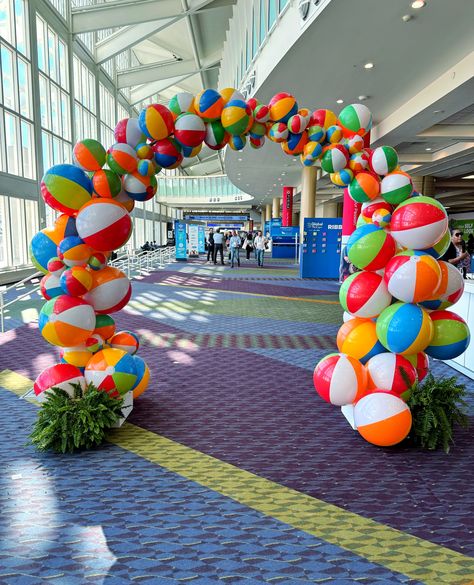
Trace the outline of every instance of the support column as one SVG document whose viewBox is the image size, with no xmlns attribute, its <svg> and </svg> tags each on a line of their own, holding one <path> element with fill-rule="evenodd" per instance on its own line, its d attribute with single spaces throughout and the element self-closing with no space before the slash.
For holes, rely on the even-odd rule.
<svg viewBox="0 0 474 585">
<path fill-rule="evenodd" d="M 266 206 L 265 213 L 265 219 L 266 221 L 270 221 L 272 217 L 272 206 L 271 204 L 267 204 Z M 262 234 L 265 235 L 265 224 L 263 224 L 262 227 Z"/>
<path fill-rule="evenodd" d="M 273 197 L 272 208 L 272 218 L 279 218 L 280 216 L 280 198 L 276 197 L 274 199 Z"/>
<path fill-rule="evenodd" d="M 299 212 L 294 212 L 292 213 L 291 224 L 293 226 L 298 226 L 299 224 Z"/>
<path fill-rule="evenodd" d="M 265 224 L 266 218 L 266 214 L 265 207 L 262 206 L 261 213 L 261 229 L 263 235 Z"/>
<path fill-rule="evenodd" d="M 301 238 L 303 237 L 304 227 L 304 219 L 310 217 L 314 217 L 316 195 L 317 177 L 317 168 L 313 166 L 308 167 L 304 166 L 302 172 L 302 184 L 301 199 L 300 222 L 300 230 Z"/>
<path fill-rule="evenodd" d="M 282 227 L 288 227 L 294 225 L 293 220 L 293 191 L 294 191 L 293 187 L 288 186 L 284 186 L 283 189 L 282 217 Z"/>
<path fill-rule="evenodd" d="M 426 196 L 433 197 L 435 193 L 435 180 L 433 176 L 414 176 L 412 177 L 414 188 L 414 190 L 421 194 Z"/>
</svg>

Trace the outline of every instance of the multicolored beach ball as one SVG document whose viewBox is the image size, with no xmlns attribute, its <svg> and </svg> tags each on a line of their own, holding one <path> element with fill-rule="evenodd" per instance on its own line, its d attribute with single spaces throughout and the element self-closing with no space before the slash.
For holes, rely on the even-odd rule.
<svg viewBox="0 0 474 585">
<path fill-rule="evenodd" d="M 246 144 L 246 138 L 245 134 L 240 136 L 230 136 L 229 141 L 229 145 L 232 150 L 239 151 L 243 150 Z"/>
<path fill-rule="evenodd" d="M 99 197 L 106 198 L 113 198 L 119 194 L 122 186 L 120 176 L 116 173 L 107 169 L 101 169 L 93 173 L 92 180 L 93 190 Z"/>
<path fill-rule="evenodd" d="M 107 340 L 115 334 L 116 328 L 115 321 L 110 315 L 106 314 L 97 314 L 96 319 L 95 326 L 93 334 L 98 334 L 102 339 Z"/>
<path fill-rule="evenodd" d="M 396 302 L 381 313 L 377 319 L 376 326 L 376 330 L 378 338 L 385 348 L 394 353 L 405 355 L 409 355 L 424 351 L 429 344 L 433 336 L 434 331 L 433 324 L 427 312 L 419 306 L 414 304 L 400 302 Z"/>
<path fill-rule="evenodd" d="M 39 317 L 39 329 L 45 340 L 50 344 L 62 347 L 70 347 L 83 344 L 92 332 L 95 325 L 95 315 L 93 307 L 84 300 L 66 295 L 61 295 L 46 302 L 42 308 Z"/>
<path fill-rule="evenodd" d="M 63 272 L 60 278 L 60 285 L 63 291 L 63 294 L 67 294 L 76 297 L 82 296 L 91 289 L 93 281 L 92 273 L 83 266 L 73 266 Z"/>
<path fill-rule="evenodd" d="M 333 144 L 324 148 L 321 160 L 321 168 L 328 173 L 334 173 L 342 170 L 348 165 L 349 157 L 347 149 L 342 144 Z"/>
<path fill-rule="evenodd" d="M 99 171 L 105 163 L 106 159 L 106 151 L 102 144 L 96 140 L 92 139 L 85 139 L 76 143 L 73 149 L 73 156 L 74 164 L 84 171 Z"/>
<path fill-rule="evenodd" d="M 232 100 L 223 108 L 221 116 L 221 122 L 224 129 L 226 131 L 232 135 L 240 135 L 245 133 L 248 129 L 252 122 L 252 114 L 250 108 L 244 100 Z"/>
<path fill-rule="evenodd" d="M 107 341 L 109 345 L 114 348 L 123 350 L 132 355 L 138 351 L 139 347 L 139 339 L 137 335 L 133 332 L 124 330 L 116 333 Z"/>
<path fill-rule="evenodd" d="M 151 140 L 163 140 L 172 134 L 174 129 L 174 119 L 172 114 L 168 108 L 161 104 L 152 104 L 141 110 L 138 120 L 139 126 L 144 135 Z M 136 143 L 143 142 L 143 140 L 140 140 Z M 128 172 L 133 172 L 133 169 Z"/>
<path fill-rule="evenodd" d="M 369 160 L 369 166 L 374 173 L 384 176 L 390 173 L 396 169 L 398 165 L 398 155 L 395 149 L 389 146 L 382 146 L 374 149 L 371 154 Z"/>
<path fill-rule="evenodd" d="M 349 355 L 364 364 L 373 356 L 386 351 L 386 350 L 377 338 L 376 329 L 376 324 L 371 320 L 358 318 L 354 318 L 345 322 L 340 328 L 337 335 L 337 347 L 340 352 Z"/>
<path fill-rule="evenodd" d="M 158 187 L 157 179 L 154 175 L 148 176 L 143 176 L 137 172 L 135 173 L 125 175 L 123 179 L 123 188 L 128 196 L 137 201 L 145 202 L 153 198 L 157 191 Z"/>
<path fill-rule="evenodd" d="M 137 381 L 132 389 L 133 393 L 133 398 L 134 400 L 141 396 L 147 388 L 149 384 L 150 376 L 150 371 L 145 361 L 140 357 L 136 355 L 132 355 L 134 361 L 137 374 Z"/>
<path fill-rule="evenodd" d="M 224 99 L 215 89 L 206 89 L 197 94 L 193 103 L 196 114 L 202 118 L 205 122 L 209 122 L 220 119 L 224 105 Z"/>
<path fill-rule="evenodd" d="M 415 368 L 406 357 L 392 353 L 382 353 L 373 357 L 367 362 L 366 367 L 368 375 L 368 389 L 379 389 L 392 392 L 401 397 L 410 389 L 417 379 L 417 373 Z"/>
<path fill-rule="evenodd" d="M 430 312 L 430 317 L 433 324 L 434 330 L 433 336 L 429 344 L 424 351 L 430 356 L 437 359 L 444 360 L 454 359 L 465 352 L 470 342 L 470 335 L 469 328 L 465 321 L 458 315 L 451 311 L 441 310 Z"/>
<path fill-rule="evenodd" d="M 93 273 L 93 285 L 89 292 L 84 295 L 84 300 L 91 304 L 96 312 L 106 314 L 118 311 L 124 307 L 129 301 L 131 294 L 131 283 L 125 274 L 115 267 L 108 266 Z M 100 334 L 105 339 L 109 338 L 103 334 L 98 330 L 95 331 Z"/>
<path fill-rule="evenodd" d="M 411 196 L 413 192 L 413 186 L 411 177 L 407 173 L 400 171 L 395 171 L 388 174 L 382 179 L 380 188 L 381 196 L 384 200 L 391 204 L 396 205 L 400 204 Z"/>
<path fill-rule="evenodd" d="M 348 195 L 355 201 L 361 203 L 367 202 L 375 199 L 380 193 L 380 182 L 374 174 L 366 171 L 362 171 L 357 173 L 353 180 L 348 187 Z"/>
<path fill-rule="evenodd" d="M 372 114 L 367 106 L 360 104 L 353 104 L 345 107 L 339 114 L 338 123 L 342 129 L 345 137 L 350 137 L 356 134 L 364 137 L 372 127 Z"/>
<path fill-rule="evenodd" d="M 372 224 L 365 224 L 355 230 L 348 240 L 347 251 L 350 262 L 362 270 L 376 271 L 384 268 L 389 260 L 393 257 L 396 251 L 396 245 L 394 240 L 391 235 L 384 230 Z"/>
<path fill-rule="evenodd" d="M 416 354 L 407 355 L 403 356 L 415 367 L 417 375 L 418 381 L 421 382 L 425 378 L 428 373 L 429 369 L 429 359 L 425 352 L 420 352 Z"/>
<path fill-rule="evenodd" d="M 358 360 L 348 355 L 340 353 L 335 353 L 325 356 L 316 366 L 313 375 L 313 380 L 314 386 L 317 392 L 325 401 L 337 406 L 342 406 L 354 403 L 361 398 L 366 391 L 367 387 L 367 374 L 365 369 Z"/>
<path fill-rule="evenodd" d="M 223 148 L 227 143 L 230 137 L 230 136 L 225 130 L 220 120 L 215 120 L 207 123 L 206 127 L 206 131 L 205 144 L 213 150 L 219 150 Z"/>
<path fill-rule="evenodd" d="M 287 140 L 288 136 L 289 136 L 289 132 L 288 128 L 286 124 L 282 122 L 276 123 L 272 125 L 268 133 L 268 137 L 273 141 L 277 143 L 281 143 Z"/>
<path fill-rule="evenodd" d="M 53 165 L 45 174 L 42 179 L 40 187 L 42 196 L 46 204 L 56 210 L 71 216 L 75 214 L 81 207 L 91 199 L 92 191 L 92 183 L 90 179 L 83 170 L 74 165 L 68 164 Z"/>
<path fill-rule="evenodd" d="M 138 162 L 138 158 L 135 149 L 126 143 L 117 143 L 111 146 L 107 152 L 107 164 L 111 170 L 120 175 L 135 172 Z"/>
<path fill-rule="evenodd" d="M 59 244 L 57 248 L 57 254 L 60 260 L 68 267 L 77 266 L 84 266 L 87 264 L 92 252 L 91 248 L 84 240 L 77 236 L 70 236 L 63 239 Z"/>
<path fill-rule="evenodd" d="M 298 108 L 297 102 L 293 96 L 285 92 L 281 92 L 273 96 L 269 103 L 270 119 L 274 122 L 282 122 L 287 123 L 290 117 L 298 113 Z"/>
<path fill-rule="evenodd" d="M 446 211 L 440 202 L 430 197 L 422 196 L 415 196 L 404 201 L 393 211 L 391 222 L 391 233 L 394 239 L 403 247 L 413 249 L 420 249 L 429 248 L 435 245 L 444 235 L 448 227 L 448 219 Z"/>
<path fill-rule="evenodd" d="M 441 270 L 437 261 L 429 255 L 420 250 L 407 250 L 393 256 L 386 265 L 384 277 L 389 292 L 396 298 L 406 303 L 419 303 L 427 300 L 433 297 L 439 286 L 441 281 Z"/>
<path fill-rule="evenodd" d="M 144 143 L 146 139 L 145 135 L 142 131 L 139 124 L 139 120 L 135 118 L 126 118 L 119 121 L 114 130 L 114 136 L 117 143 L 124 143 L 129 145 L 135 149 L 140 143 Z"/>
<path fill-rule="evenodd" d="M 206 127 L 204 121 L 200 117 L 195 114 L 189 113 L 180 114 L 175 121 L 174 137 L 181 145 L 189 147 L 195 147 L 202 143 L 206 135 Z"/>
<path fill-rule="evenodd" d="M 112 199 L 94 199 L 82 207 L 77 216 L 76 221 L 76 226 L 79 234 L 83 241 L 96 251 L 106 252 L 115 250 L 121 247 L 126 243 L 130 236 L 132 231 L 132 224 L 130 216 L 123 205 Z"/>
<path fill-rule="evenodd" d="M 177 168 L 181 163 L 183 159 L 182 149 L 179 143 L 174 138 L 165 138 L 165 139 L 157 141 L 153 146 L 154 155 L 156 164 L 160 167 L 170 169 Z"/>
<path fill-rule="evenodd" d="M 326 131 L 330 127 L 338 124 L 337 116 L 333 111 L 326 109 L 321 109 L 314 111 L 312 115 L 308 124 L 308 127 L 314 126 L 318 126 L 322 127 Z"/>
<path fill-rule="evenodd" d="M 180 92 L 172 97 L 168 105 L 168 107 L 172 114 L 175 120 L 179 116 L 184 113 L 195 113 L 194 104 L 194 97 L 191 93 L 185 92 Z"/>
<path fill-rule="evenodd" d="M 441 310 L 446 309 L 454 304 L 461 298 L 464 291 L 464 279 L 462 273 L 451 263 L 439 260 L 438 264 L 441 274 L 440 283 L 437 289 L 429 299 L 421 303 L 423 307 L 429 310 Z"/>
<path fill-rule="evenodd" d="M 84 375 L 87 383 L 92 383 L 100 390 L 106 391 L 111 397 L 119 398 L 132 390 L 137 380 L 137 375 L 134 358 L 126 352 L 119 349 L 111 348 L 106 348 L 93 355 L 86 366 Z"/>
<path fill-rule="evenodd" d="M 47 274 L 40 280 L 40 291 L 44 299 L 49 300 L 60 295 L 65 294 L 63 290 L 60 283 L 60 276 L 53 274 Z"/>
<path fill-rule="evenodd" d="M 72 398 L 74 398 L 75 392 L 72 384 L 79 384 L 84 391 L 86 384 L 85 379 L 81 371 L 75 366 L 68 364 L 56 364 L 46 368 L 35 380 L 33 388 L 35 394 L 40 401 L 46 400 L 50 391 L 54 388 L 59 388 L 67 393 Z"/>
<path fill-rule="evenodd" d="M 364 271 L 354 273 L 344 280 L 339 291 L 339 300 L 344 310 L 357 317 L 366 318 L 372 318 L 378 316 L 384 309 L 390 305 L 392 301 L 392 297 L 389 292 L 382 276 L 373 272 Z"/>
</svg>

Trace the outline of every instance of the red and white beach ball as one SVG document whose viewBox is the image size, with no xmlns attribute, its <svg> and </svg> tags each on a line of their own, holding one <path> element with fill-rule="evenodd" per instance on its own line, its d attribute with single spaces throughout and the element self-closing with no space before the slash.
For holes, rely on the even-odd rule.
<svg viewBox="0 0 474 585">
<path fill-rule="evenodd" d="M 76 224 L 77 231 L 84 242 L 90 246 L 95 250 L 104 252 L 118 249 L 126 243 L 132 232 L 132 224 L 130 216 L 124 206 L 114 200 L 104 199 L 94 199 L 82 207 L 77 215 Z"/>
<path fill-rule="evenodd" d="M 356 404 L 354 410 L 354 419 L 356 427 L 361 436 L 370 443 L 379 446 L 391 446 L 399 443 L 406 438 L 411 428 L 412 422 L 412 418 L 410 410 L 405 402 L 400 398 L 393 394 L 386 392 L 373 392 L 360 399 Z"/>
<path fill-rule="evenodd" d="M 399 396 L 401 396 L 410 389 L 417 379 L 417 373 L 415 368 L 406 357 L 392 353 L 382 353 L 373 357 L 367 362 L 366 366 L 368 374 L 368 389 L 379 389 L 392 392 Z"/>
<path fill-rule="evenodd" d="M 420 195 L 407 199 L 400 204 L 393 212 L 391 222 L 391 233 L 394 239 L 403 247 L 418 250 L 431 247 L 442 238 L 445 233 L 448 226 L 448 219 L 446 211 L 442 204 L 433 198 Z"/>
<path fill-rule="evenodd" d="M 197 146 L 202 143 L 206 136 L 206 126 L 202 118 L 193 113 L 183 113 L 176 119 L 175 124 L 174 135 L 177 141 L 184 146 L 193 147 Z"/>
<path fill-rule="evenodd" d="M 344 280 L 339 292 L 339 296 L 340 302 L 344 310 L 355 316 L 363 318 L 370 318 L 378 316 L 385 308 L 389 306 L 392 300 L 392 296 L 389 292 L 382 276 L 374 272 L 363 271 L 354 273 Z"/>
<path fill-rule="evenodd" d="M 423 307 L 430 310 L 443 310 L 455 304 L 461 297 L 464 291 L 464 281 L 462 273 L 453 265 L 445 261 L 439 260 L 438 263 L 441 273 L 440 283 L 438 288 L 430 298 L 422 303 Z"/>
<path fill-rule="evenodd" d="M 49 367 L 42 371 L 40 375 L 35 380 L 33 388 L 36 395 L 41 402 L 48 398 L 48 393 L 53 387 L 57 387 L 65 391 L 72 399 L 74 396 L 74 390 L 71 384 L 76 383 L 80 384 L 83 391 L 87 383 L 80 369 L 75 366 L 68 364 L 61 363 Z"/>
<path fill-rule="evenodd" d="M 116 333 L 108 340 L 108 345 L 113 348 L 120 349 L 132 355 L 138 351 L 139 345 L 139 339 L 137 335 L 130 331 L 124 330 Z"/>
<path fill-rule="evenodd" d="M 357 359 L 342 353 L 334 353 L 324 357 L 317 365 L 314 371 L 313 378 L 315 389 L 322 398 L 333 405 L 340 406 L 351 404 L 360 398 L 366 390 L 367 384 L 367 376 L 365 368 Z"/>
<path fill-rule="evenodd" d="M 146 138 L 139 125 L 139 122 L 137 118 L 125 118 L 118 122 L 114 130 L 114 136 L 117 143 L 125 143 L 135 149 L 137 145 L 146 141 Z"/>
</svg>

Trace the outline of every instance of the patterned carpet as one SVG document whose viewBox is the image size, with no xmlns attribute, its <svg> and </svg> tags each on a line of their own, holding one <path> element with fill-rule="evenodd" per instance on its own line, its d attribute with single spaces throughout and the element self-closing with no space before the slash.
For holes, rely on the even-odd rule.
<svg viewBox="0 0 474 585">
<path fill-rule="evenodd" d="M 335 348 L 335 336 L 342 317 L 334 281 L 299 281 L 295 267 L 268 263 L 263 270 L 248 262 L 239 269 L 192 262 L 172 265 L 134 283 L 134 297 L 126 311 L 116 315 L 119 327 L 137 331 L 141 338 L 140 354 L 152 369 L 152 385 L 136 404 L 129 423 L 111 437 L 112 444 L 96 451 L 68 457 L 39 455 L 25 444 L 35 416 L 35 406 L 19 400 L 10 392 L 0 391 L 4 416 L 0 427 L 1 451 L 0 584 L 74 583 L 281 583 L 285 585 L 312 583 L 468 583 L 474 581 L 473 484 L 474 455 L 470 431 L 459 431 L 451 454 L 421 452 L 404 446 L 382 450 L 367 444 L 347 425 L 339 410 L 322 402 L 314 392 L 311 373 L 318 359 Z M 0 375 L 0 387 L 20 393 L 39 372 L 55 361 L 55 350 L 42 341 L 31 313 L 16 312 L 10 321 L 10 330 L 0 336 L 0 371 L 10 369 L 18 376 Z M 438 375 L 452 375 L 454 371 L 439 361 L 432 365 Z M 473 382 L 461 377 L 473 392 Z"/>
</svg>

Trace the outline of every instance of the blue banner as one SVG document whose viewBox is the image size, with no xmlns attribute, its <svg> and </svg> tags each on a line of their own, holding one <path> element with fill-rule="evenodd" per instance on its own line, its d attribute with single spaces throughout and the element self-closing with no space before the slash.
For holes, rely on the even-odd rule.
<svg viewBox="0 0 474 585">
<path fill-rule="evenodd" d="M 205 221 L 228 221 L 232 222 L 237 221 L 246 221 L 249 219 L 249 215 L 203 215 L 185 214 L 184 219 L 188 220 Z"/>
<path fill-rule="evenodd" d="M 338 278 L 342 241 L 342 218 L 304 218 L 304 231 L 302 235 L 302 242 L 300 256 L 300 278 Z"/>
<path fill-rule="evenodd" d="M 204 226 L 199 225 L 201 226 L 198 226 L 198 250 L 199 254 L 204 253 L 205 253 L 205 230 Z"/>
<path fill-rule="evenodd" d="M 178 220 L 175 220 L 175 233 L 176 255 L 176 260 L 187 260 L 187 241 L 186 224 L 182 223 Z"/>
</svg>

